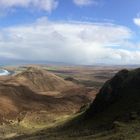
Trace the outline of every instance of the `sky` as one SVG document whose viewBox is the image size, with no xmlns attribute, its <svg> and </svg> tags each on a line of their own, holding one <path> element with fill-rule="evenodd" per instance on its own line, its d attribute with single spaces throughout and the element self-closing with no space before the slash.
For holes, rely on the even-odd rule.
<svg viewBox="0 0 140 140">
<path fill-rule="evenodd" d="M 124 65 L 129 64 L 140 64 L 140 0 L 0 0 L 0 60 L 4 61 L 8 60 L 29 61 L 33 61 L 37 62 L 42 61 L 57 62 L 61 62 L 69 64 L 80 64 L 84 65 L 105 64 L 120 64 Z"/>
</svg>

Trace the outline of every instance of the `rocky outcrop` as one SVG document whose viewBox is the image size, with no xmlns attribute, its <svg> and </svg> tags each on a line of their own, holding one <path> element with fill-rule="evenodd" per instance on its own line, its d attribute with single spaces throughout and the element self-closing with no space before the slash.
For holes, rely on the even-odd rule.
<svg viewBox="0 0 140 140">
<path fill-rule="evenodd" d="M 125 69 L 120 71 L 112 78 L 113 79 L 107 81 L 101 89 L 97 95 L 96 98 L 90 106 L 88 110 L 86 112 L 87 116 L 93 116 L 98 113 L 101 112 L 106 111 L 106 109 L 111 108 L 110 110 L 115 111 L 115 108 L 117 113 L 118 109 L 121 113 L 121 111 L 128 112 L 132 109 L 133 112 L 133 109 L 138 111 L 139 109 L 140 111 L 140 103 L 139 105 L 140 99 L 140 69 L 129 71 Z M 122 107 L 123 108 L 119 108 L 121 105 Z M 119 115 L 119 114 L 120 113 L 116 114 Z M 118 105 L 118 107 L 116 106 Z"/>
</svg>

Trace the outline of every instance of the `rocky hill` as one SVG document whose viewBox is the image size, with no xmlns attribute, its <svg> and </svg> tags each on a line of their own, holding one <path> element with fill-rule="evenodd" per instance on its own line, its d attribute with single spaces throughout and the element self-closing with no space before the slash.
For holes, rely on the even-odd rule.
<svg viewBox="0 0 140 140">
<path fill-rule="evenodd" d="M 93 116 L 98 113 L 103 112 L 107 110 L 111 110 L 111 113 L 114 113 L 114 117 L 121 117 L 122 114 L 125 114 L 133 112 L 139 112 L 140 108 L 140 103 L 139 105 L 140 99 L 140 69 L 136 69 L 131 71 L 125 69 L 120 71 L 111 79 L 112 80 L 107 81 L 101 89 L 96 98 L 93 102 L 90 107 L 87 111 L 87 115 L 88 113 L 90 117 Z"/>
</svg>

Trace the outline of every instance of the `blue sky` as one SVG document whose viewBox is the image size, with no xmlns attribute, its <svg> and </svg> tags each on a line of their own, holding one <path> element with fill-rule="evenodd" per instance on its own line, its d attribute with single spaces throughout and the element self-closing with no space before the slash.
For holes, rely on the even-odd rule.
<svg viewBox="0 0 140 140">
<path fill-rule="evenodd" d="M 134 0 L 96 0 L 97 2 L 97 4 L 93 4 L 86 6 L 78 6 L 75 4 L 74 4 L 72 0 L 59 0 L 59 3 L 57 8 L 55 9 L 50 13 L 46 11 L 42 10 L 37 10 L 35 8 L 32 12 L 30 8 L 19 7 L 21 6 L 16 6 L 16 8 L 14 8 L 15 12 L 10 11 L 7 15 L 1 18 L 1 25 L 5 26 L 13 24 L 22 24 L 32 22 L 36 19 L 43 16 L 47 16 L 50 20 L 54 20 L 54 21 L 58 20 L 59 21 L 64 20 L 68 21 L 67 20 L 94 21 L 98 21 L 103 22 L 101 21 L 108 20 L 113 21 L 118 24 L 123 24 L 121 25 L 129 26 L 135 29 L 137 27 L 133 24 L 133 20 L 132 19 L 138 15 L 140 11 L 140 1 L 138 0 L 132 1 Z M 2 13 L 5 15 L 5 12 Z"/>
<path fill-rule="evenodd" d="M 50 61 L 70 63 L 79 64 L 94 64 L 98 63 L 115 64 L 140 64 L 140 38 L 139 40 L 140 32 L 140 0 L 71 0 L 0 0 L 0 58 L 3 59 L 31 60 L 38 61 Z"/>
</svg>

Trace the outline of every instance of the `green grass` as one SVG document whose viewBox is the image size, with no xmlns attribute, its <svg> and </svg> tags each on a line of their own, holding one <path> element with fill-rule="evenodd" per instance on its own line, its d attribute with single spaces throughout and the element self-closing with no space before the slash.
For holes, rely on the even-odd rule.
<svg viewBox="0 0 140 140">
<path fill-rule="evenodd" d="M 91 130 L 86 130 L 85 129 L 86 133 L 83 133 L 83 131 L 78 131 L 73 130 L 73 132 L 71 131 L 64 131 L 66 130 L 59 132 L 61 131 L 54 131 L 48 130 L 50 131 L 44 130 L 40 131 L 40 132 L 29 135 L 18 137 L 17 139 L 21 140 L 139 140 L 140 138 L 140 120 L 135 120 L 128 123 L 122 122 L 118 122 L 118 124 L 113 126 L 115 127 L 112 130 L 108 131 L 103 131 L 96 133 L 91 133 Z M 15 137 L 14 140 L 16 140 L 16 139 Z M 92 131 L 94 131 L 93 129 Z"/>
</svg>

